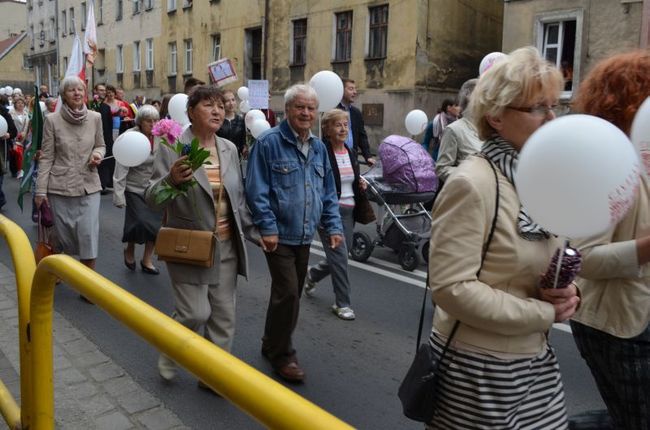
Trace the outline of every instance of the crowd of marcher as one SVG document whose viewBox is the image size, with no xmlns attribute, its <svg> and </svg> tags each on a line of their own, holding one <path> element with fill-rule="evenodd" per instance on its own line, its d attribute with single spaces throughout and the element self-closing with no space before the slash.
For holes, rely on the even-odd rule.
<svg viewBox="0 0 650 430">
<path fill-rule="evenodd" d="M 125 267 L 136 271 L 135 244 L 145 245 L 140 264 L 142 272 L 157 276 L 153 250 L 160 227 L 213 232 L 212 253 L 207 265 L 167 260 L 174 300 L 173 318 L 229 352 L 235 331 L 235 300 L 238 275 L 248 276 L 247 239 L 263 248 L 270 275 L 270 294 L 261 352 L 279 376 L 292 383 L 306 379 L 291 340 L 299 318 L 301 294 L 314 295 L 317 283 L 330 274 L 335 298 L 332 313 L 344 320 L 354 320 L 347 260 L 356 218 L 355 208 L 367 185 L 360 175 L 358 156 L 375 165 L 361 113 L 353 104 L 357 96 L 355 81 L 345 78 L 341 104 L 322 115 L 320 137 L 312 132 L 318 113 L 318 93 L 308 85 L 293 85 L 284 94 L 285 119 L 276 125 L 272 110 L 264 112 L 272 127 L 253 140 L 247 133 L 244 117 L 237 112 L 236 94 L 191 78 L 186 84 L 188 124 L 177 138 L 181 148 L 197 142 L 209 163 L 191 166 L 188 153 L 163 144 L 154 129 L 159 120 L 168 119 L 169 95 L 148 103 L 141 95 L 128 104 L 121 89 L 98 83 L 88 101 L 83 81 L 73 76 L 62 81 L 59 106 L 42 86 L 38 97 L 46 104 L 33 207 L 51 206 L 59 252 L 78 256 L 82 263 L 93 269 L 98 255 L 100 194 L 112 192 L 114 205 L 125 209 L 123 237 Z M 605 424 L 617 429 L 650 429 L 650 403 L 647 390 L 650 373 L 650 279 L 649 192 L 646 179 L 642 177 L 633 209 L 614 227 L 601 236 L 578 241 L 584 264 L 576 282 L 563 289 L 539 288 L 540 277 L 561 241 L 530 217 L 517 194 L 515 180 L 519 153 L 534 132 L 555 117 L 566 77 L 531 47 L 518 49 L 491 66 L 481 77 L 464 82 L 456 99 L 446 99 L 424 133 L 423 145 L 434 160 L 440 186 L 433 207 L 427 282 L 436 306 L 429 343 L 439 356 L 445 348 L 451 361 L 438 381 L 436 413 L 428 428 L 569 428 L 560 368 L 547 336 L 553 324 L 570 319 L 577 347 L 591 370 L 609 413 Z M 571 110 L 602 117 L 629 135 L 633 117 L 650 92 L 650 52 L 637 51 L 606 58 L 590 71 L 577 89 Z M 9 111 L 7 96 L 0 96 L 0 113 L 9 125 L 4 140 L 12 143 L 13 175 L 21 177 L 21 149 L 30 134 L 30 107 L 37 101 L 14 90 Z M 113 143 L 126 130 L 138 131 L 148 138 L 152 150 L 140 166 L 126 167 L 111 158 Z M 317 232 L 323 243 L 326 258 L 309 268 L 310 246 Z M 157 364 L 161 377 L 170 381 L 176 374 L 176 363 L 162 354 Z M 170 190 L 179 191 L 174 198 L 159 198 Z M 0 208 L 5 202 L 0 171 Z M 241 170 L 241 158 L 248 159 L 246 171 Z"/>
</svg>

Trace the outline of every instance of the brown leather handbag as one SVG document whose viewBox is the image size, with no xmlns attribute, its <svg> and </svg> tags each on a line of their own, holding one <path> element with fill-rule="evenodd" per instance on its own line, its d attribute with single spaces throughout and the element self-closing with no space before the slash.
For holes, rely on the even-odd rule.
<svg viewBox="0 0 650 430">
<path fill-rule="evenodd" d="M 374 211 L 369 200 L 364 193 L 360 193 L 358 197 L 355 202 L 355 206 L 353 212 L 354 221 L 365 225 L 374 222 L 376 218 Z"/>
<path fill-rule="evenodd" d="M 175 263 L 186 264 L 208 268 L 213 266 L 215 242 L 215 237 L 214 232 L 210 231 L 182 229 L 166 227 L 161 227 L 158 233 L 155 244 L 155 250 L 159 260 Z"/>
</svg>

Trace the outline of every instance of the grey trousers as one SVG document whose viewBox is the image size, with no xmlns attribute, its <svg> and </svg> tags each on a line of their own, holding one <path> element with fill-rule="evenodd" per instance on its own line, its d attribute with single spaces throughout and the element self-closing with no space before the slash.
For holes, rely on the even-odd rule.
<svg viewBox="0 0 650 430">
<path fill-rule="evenodd" d="M 175 304 L 175 309 L 171 317 L 183 325 L 200 334 L 202 328 L 204 337 L 226 351 L 231 351 L 235 328 L 235 313 L 237 270 L 237 252 L 231 239 L 217 243 L 219 259 L 219 279 L 217 284 L 201 284 L 172 282 Z"/>
<path fill-rule="evenodd" d="M 309 268 L 308 273 L 309 279 L 316 283 L 331 274 L 336 306 L 340 308 L 350 306 L 350 284 L 348 276 L 348 251 L 352 244 L 352 239 L 354 231 L 354 224 L 353 207 L 339 206 L 339 209 L 344 231 L 345 243 L 332 250 L 329 245 L 329 237 L 323 230 L 319 229 L 319 233 L 326 256 L 326 260 L 322 260 L 316 265 Z"/>
</svg>

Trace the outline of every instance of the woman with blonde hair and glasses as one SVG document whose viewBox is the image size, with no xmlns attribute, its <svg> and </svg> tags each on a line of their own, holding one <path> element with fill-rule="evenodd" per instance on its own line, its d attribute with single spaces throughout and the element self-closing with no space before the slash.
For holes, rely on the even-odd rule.
<svg viewBox="0 0 650 430">
<path fill-rule="evenodd" d="M 562 289 L 542 290 L 539 286 L 540 275 L 545 271 L 560 242 L 528 216 L 517 195 L 514 180 L 519 152 L 533 132 L 555 117 L 554 109 L 564 84 L 560 71 L 543 59 L 534 47 L 517 49 L 483 75 L 472 95 L 470 108 L 481 139 L 485 140 L 481 155 L 469 157 L 450 175 L 434 205 L 429 264 L 429 283 L 436 308 L 430 342 L 438 356 L 452 337 L 440 374 L 435 415 L 428 427 L 433 429 L 467 428 L 567 429 L 567 420 L 563 388 L 557 358 L 546 340 L 553 323 L 571 318 L 579 302 L 575 285 Z"/>
</svg>

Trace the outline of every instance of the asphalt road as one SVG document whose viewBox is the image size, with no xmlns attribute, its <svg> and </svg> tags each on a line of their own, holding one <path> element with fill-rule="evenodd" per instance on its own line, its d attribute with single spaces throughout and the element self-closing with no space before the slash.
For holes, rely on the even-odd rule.
<svg viewBox="0 0 650 430">
<path fill-rule="evenodd" d="M 321 282 L 313 298 L 303 297 L 300 318 L 294 339 L 300 362 L 307 374 L 306 384 L 289 387 L 355 427 L 365 429 L 422 429 L 421 425 L 403 417 L 396 394 L 398 385 L 413 357 L 424 281 L 422 272 L 405 273 L 398 267 L 396 255 L 390 250 L 376 249 L 369 263 L 352 263 L 350 270 L 353 306 L 358 318 L 350 322 L 339 320 L 329 311 L 334 299 L 329 280 Z M 157 352 L 96 307 L 83 303 L 72 289 L 62 284 L 55 293 L 55 308 L 93 341 L 146 389 L 159 398 L 180 417 L 187 426 L 197 429 L 255 429 L 261 426 L 226 401 L 197 388 L 195 378 L 183 371 L 171 386 L 162 383 L 156 369 Z M 164 266 L 160 264 L 161 276 L 153 276 L 127 270 L 123 263 L 121 237 L 124 211 L 114 207 L 109 196 L 102 196 L 99 258 L 96 271 L 165 313 L 170 313 L 173 305 L 170 285 Z M 268 300 L 270 280 L 263 255 L 257 247 L 249 246 L 251 275 L 248 281 L 240 280 L 237 301 L 237 328 L 233 354 L 263 372 L 274 377 L 270 367 L 260 354 L 260 343 Z M 588 370 L 577 352 L 570 333 L 555 329 L 550 337 L 560 361 L 570 414 L 604 407 Z M 26 201 L 26 210 L 22 215 L 15 202 L 18 184 L 15 179 L 5 177 L 5 190 L 9 202 L 1 212 L 22 226 L 33 241 L 36 236 L 36 228 L 30 218 L 30 202 Z M 9 266 L 11 261 L 6 245 L 0 246 L 0 261 Z M 323 250 L 314 244 L 311 261 L 316 262 Z M 432 308 L 428 304 L 425 334 L 430 326 Z M 138 247 L 136 252 L 139 257 L 143 248 Z"/>
</svg>

